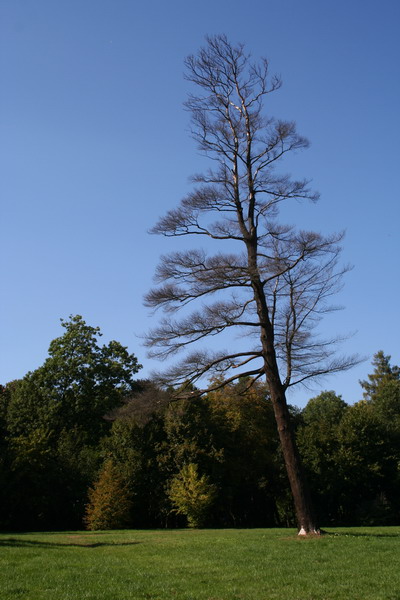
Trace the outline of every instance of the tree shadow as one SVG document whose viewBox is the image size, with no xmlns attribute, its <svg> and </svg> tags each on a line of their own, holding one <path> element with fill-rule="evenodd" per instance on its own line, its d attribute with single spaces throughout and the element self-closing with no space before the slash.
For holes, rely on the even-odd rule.
<svg viewBox="0 0 400 600">
<path fill-rule="evenodd" d="M 375 533 L 371 531 L 372 532 L 357 532 L 349 530 L 350 531 L 346 531 L 334 532 L 324 531 L 324 535 L 328 535 L 334 537 L 361 537 L 368 538 L 366 537 L 375 538 L 400 538 L 400 530 L 398 533 L 384 532 Z"/>
<path fill-rule="evenodd" d="M 129 546 L 137 545 L 143 542 L 136 541 L 116 542 L 96 542 L 82 541 L 81 543 L 77 541 L 56 542 L 48 541 L 41 541 L 9 537 L 7 538 L 0 539 L 0 547 L 33 548 L 64 548 L 68 547 L 83 548 L 112 547 Z"/>
</svg>

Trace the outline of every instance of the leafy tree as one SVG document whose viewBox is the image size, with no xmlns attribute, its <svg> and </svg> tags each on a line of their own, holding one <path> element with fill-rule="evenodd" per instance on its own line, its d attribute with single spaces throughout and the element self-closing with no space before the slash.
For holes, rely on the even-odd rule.
<svg viewBox="0 0 400 600">
<path fill-rule="evenodd" d="M 94 530 L 122 529 L 130 522 L 131 501 L 129 488 L 119 470 L 111 459 L 107 459 L 101 471 L 98 479 L 89 491 L 89 502 L 86 508 L 85 522 L 88 529 Z"/>
<path fill-rule="evenodd" d="M 359 381 L 364 390 L 364 397 L 369 410 L 378 424 L 380 438 L 371 451 L 379 465 L 374 467 L 374 474 L 379 473 L 380 477 L 375 489 L 365 498 L 370 498 L 370 505 L 366 512 L 370 517 L 370 521 L 379 522 L 394 523 L 400 523 L 400 472 L 399 468 L 400 462 L 400 368 L 396 365 L 391 365 L 390 361 L 391 357 L 380 351 L 374 355 L 372 363 L 375 368 L 372 374 L 368 374 L 368 381 Z"/>
<path fill-rule="evenodd" d="M 171 399 L 169 394 L 150 381 L 140 381 L 137 390 L 126 398 L 123 405 L 108 416 L 114 420 L 110 434 L 102 443 L 103 449 L 114 460 L 129 483 L 135 507 L 132 524 L 138 527 L 166 527 L 169 522 L 170 503 L 166 495 L 167 482 L 171 475 L 177 471 L 167 439 L 164 414 Z"/>
<path fill-rule="evenodd" d="M 400 480 L 398 467 L 400 459 L 400 410 L 399 395 L 397 400 L 394 387 L 399 382 L 382 380 L 370 400 L 364 400 L 350 406 L 333 392 L 324 392 L 310 401 L 302 412 L 302 422 L 297 433 L 298 443 L 315 499 L 320 519 L 325 523 L 371 525 L 395 524 L 400 521 L 399 504 Z"/>
<path fill-rule="evenodd" d="M 391 431 L 396 431 L 400 432 L 400 367 L 390 364 L 390 356 L 380 351 L 374 355 L 372 363 L 375 368 L 373 372 L 368 375 L 368 380 L 360 381 L 361 386 L 364 390 L 364 399 L 373 404 L 375 412 Z"/>
<path fill-rule="evenodd" d="M 197 465 L 193 463 L 188 463 L 182 467 L 178 475 L 174 477 L 170 483 L 168 494 L 174 506 L 176 513 L 186 515 L 189 527 L 199 527 L 204 526 L 206 515 L 214 500 L 216 490 L 214 485 L 210 484 L 208 477 L 205 475 L 199 475 Z"/>
<path fill-rule="evenodd" d="M 398 467 L 400 458 L 399 451 L 399 431 L 395 437 L 388 429 L 380 417 L 373 404 L 364 400 L 350 406 L 347 410 L 340 424 L 338 435 L 340 444 L 340 451 L 338 459 L 338 467 L 341 471 L 347 502 L 344 511 L 344 518 L 347 523 L 364 525 L 391 524 L 397 524 L 400 518 L 398 497 L 400 492 Z"/>
<path fill-rule="evenodd" d="M 200 467 L 202 471 L 210 469 L 212 463 L 220 458 L 217 446 L 215 427 L 212 418 L 208 401 L 203 397 L 196 397 L 191 400 L 181 399 L 172 402 L 165 412 L 164 417 L 164 427 L 167 438 L 166 442 L 170 450 L 164 458 L 174 473 L 187 463 L 194 462 Z"/>
<path fill-rule="evenodd" d="M 341 397 L 337 395 L 332 391 L 324 391 L 316 397 L 309 400 L 301 415 L 302 422 L 297 431 L 297 439 L 302 458 L 304 462 L 315 500 L 319 518 L 325 524 L 341 522 L 348 511 L 346 507 L 348 500 L 346 496 L 346 488 L 339 458 L 341 447 L 339 436 L 340 426 L 348 407 Z"/>
<path fill-rule="evenodd" d="M 7 428 L 6 424 L 7 418 L 7 409 L 10 398 L 9 390 L 6 386 L 0 385 L 0 495 L 2 489 L 4 489 L 5 480 L 5 476 L 7 469 L 7 460 L 8 446 L 6 437 L 7 435 Z"/>
<path fill-rule="evenodd" d="M 38 423 L 48 426 L 57 439 L 62 430 L 69 430 L 76 427 L 85 432 L 88 442 L 96 442 L 110 427 L 103 418 L 108 411 L 122 404 L 123 399 L 134 387 L 133 375 L 141 368 L 135 356 L 118 342 L 112 340 L 108 345 L 99 346 L 97 338 L 102 335 L 99 328 L 88 326 L 80 315 L 73 316 L 67 321 L 61 320 L 62 326 L 65 330 L 64 335 L 52 341 L 49 348 L 49 355 L 42 367 L 24 377 L 12 398 L 8 411 L 8 427 L 12 435 L 24 434 L 30 429 L 34 429 Z"/>
<path fill-rule="evenodd" d="M 372 402 L 374 409 L 388 429 L 398 432 L 400 435 L 400 381 L 392 380 L 388 380 L 377 389 L 373 397 Z"/>
<path fill-rule="evenodd" d="M 165 492 L 173 478 L 189 463 L 196 464 L 200 473 L 204 474 L 217 489 L 212 508 L 203 524 L 218 526 L 272 526 L 280 523 L 277 513 L 276 500 L 286 488 L 281 475 L 281 458 L 277 450 L 277 436 L 271 403 L 266 396 L 265 384 L 258 382 L 249 387 L 249 380 L 242 380 L 200 397 L 174 399 L 147 382 L 143 390 L 133 394 L 122 408 L 115 411 L 111 433 L 102 443 L 103 451 L 115 461 L 129 483 L 135 508 L 133 519 L 134 526 L 145 527 L 173 526 L 181 522 L 171 514 L 171 502 Z"/>
<path fill-rule="evenodd" d="M 43 365 L 10 386 L 5 419 L 6 436 L 9 450 L 8 493 L 15 499 L 10 505 L 9 522 L 31 528 L 48 528 L 77 527 L 81 525 L 87 488 L 95 474 L 102 459 L 98 442 L 110 430 L 111 422 L 104 419 L 106 413 L 122 404 L 124 397 L 135 388 L 133 377 L 140 367 L 136 358 L 117 342 L 113 341 L 106 345 L 100 346 L 97 338 L 101 336 L 99 328 L 88 326 L 80 316 L 73 316 L 67 321 L 62 321 L 64 335 L 52 341 L 49 348 L 49 356 Z"/>
<path fill-rule="evenodd" d="M 154 381 L 148 380 L 137 380 L 135 383 L 135 388 L 134 392 L 126 396 L 123 400 L 123 405 L 108 414 L 108 419 L 126 420 L 132 420 L 139 424 L 143 425 L 150 421 L 154 415 L 162 413 L 169 403 L 171 399 L 171 394 L 166 390 L 161 389 Z"/>
<path fill-rule="evenodd" d="M 279 523 L 275 498 L 282 493 L 281 457 L 277 450 L 278 441 L 271 403 L 266 397 L 265 385 L 258 381 L 249 387 L 249 380 L 243 380 L 226 386 L 202 396 L 176 399 L 170 402 L 163 416 L 164 439 L 158 442 L 157 456 L 158 476 L 169 482 L 188 463 L 196 464 L 200 472 L 207 475 L 210 481 L 217 489 L 212 512 L 208 517 L 207 525 L 220 526 L 272 526 Z"/>
<path fill-rule="evenodd" d="M 117 465 L 127 481 L 134 482 L 137 471 L 140 467 L 141 457 L 141 449 L 143 442 L 143 435 L 142 428 L 132 419 L 117 419 L 113 422 L 109 437 L 103 439 L 101 446 L 104 453 L 113 460 L 114 464 Z"/>
<path fill-rule="evenodd" d="M 339 338 L 324 341 L 315 336 L 315 328 L 322 314 L 330 310 L 329 300 L 339 286 L 346 269 L 338 265 L 341 235 L 323 236 L 313 231 L 298 231 L 277 221 L 280 203 L 297 199 L 317 200 L 317 195 L 309 190 L 308 181 L 296 181 L 274 169 L 290 153 L 306 148 L 309 142 L 297 133 L 294 123 L 266 117 L 263 111 L 264 97 L 280 88 L 279 77 L 269 75 L 268 62 L 253 63 L 241 45 L 232 46 L 224 35 L 207 38 L 207 46 L 186 60 L 187 78 L 199 92 L 190 95 L 186 105 L 192 116 L 193 136 L 202 151 L 213 160 L 215 168 L 193 177 L 197 187 L 182 200 L 178 208 L 171 210 L 153 227 L 153 232 L 169 237 L 192 235 L 225 245 L 225 253 L 218 247 L 215 254 L 209 255 L 205 249 L 178 251 L 163 257 L 156 273 L 157 287 L 146 295 L 147 305 L 173 313 L 198 301 L 201 305 L 179 319 L 167 318 L 147 336 L 150 354 L 161 358 L 172 355 L 194 343 L 198 343 L 198 349 L 187 353 L 184 360 L 164 374 L 164 383 L 193 383 L 207 375 L 224 376 L 223 385 L 244 376 L 266 377 L 301 533 L 316 531 L 317 526 L 293 432 L 286 396 L 288 387 L 320 375 L 339 371 L 354 366 L 356 358 L 336 358 L 333 349 Z M 242 348 L 212 352 L 200 345 L 207 336 L 219 336 L 233 328 L 239 331 Z M 245 341 L 256 338 L 254 345 Z"/>
<path fill-rule="evenodd" d="M 272 526 L 280 524 L 278 505 L 280 500 L 287 490 L 287 481 L 281 477 L 283 465 L 271 402 L 267 394 L 266 385 L 259 381 L 252 383 L 247 377 L 235 383 L 231 383 L 207 395 L 213 432 L 213 445 L 218 451 L 218 458 L 213 467 L 213 481 L 218 485 L 218 497 L 213 509 L 213 514 L 219 517 L 221 524 L 239 526 Z"/>
</svg>

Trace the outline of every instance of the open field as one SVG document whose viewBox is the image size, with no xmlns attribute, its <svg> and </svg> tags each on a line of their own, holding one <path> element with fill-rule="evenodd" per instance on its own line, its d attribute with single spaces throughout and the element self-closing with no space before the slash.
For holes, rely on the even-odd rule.
<svg viewBox="0 0 400 600">
<path fill-rule="evenodd" d="M 400 527 L 384 528 L 338 528 L 319 538 L 301 539 L 291 530 L 280 529 L 234 530 L 177 530 L 0 534 L 0 600 L 22 599 L 31 600 L 238 600 L 400 600 Z"/>
</svg>

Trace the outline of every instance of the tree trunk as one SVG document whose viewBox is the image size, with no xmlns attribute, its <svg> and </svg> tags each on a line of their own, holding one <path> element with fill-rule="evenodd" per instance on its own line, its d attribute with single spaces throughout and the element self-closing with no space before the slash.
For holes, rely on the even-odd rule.
<svg viewBox="0 0 400 600">
<path fill-rule="evenodd" d="M 284 387 L 281 382 L 274 344 L 274 331 L 270 318 L 263 287 L 257 271 L 256 260 L 256 243 L 248 244 L 249 264 L 257 275 L 253 276 L 252 285 L 259 318 L 262 325 L 260 337 L 264 359 L 264 368 L 271 399 L 287 473 L 293 498 L 297 521 L 299 535 L 306 535 L 310 533 L 319 533 L 316 522 L 312 503 L 300 457 L 296 443 L 286 399 Z"/>
<path fill-rule="evenodd" d="M 312 502 L 310 496 L 308 487 L 295 440 L 289 412 L 285 396 L 284 390 L 277 391 L 274 385 L 269 384 L 269 388 L 283 454 L 287 473 L 293 498 L 297 521 L 299 535 L 306 535 L 310 533 L 318 534 L 319 530 L 317 527 Z"/>
</svg>

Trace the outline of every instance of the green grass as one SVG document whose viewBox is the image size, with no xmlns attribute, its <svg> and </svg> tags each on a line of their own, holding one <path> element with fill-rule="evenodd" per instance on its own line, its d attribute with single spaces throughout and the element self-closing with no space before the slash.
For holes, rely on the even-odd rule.
<svg viewBox="0 0 400 600">
<path fill-rule="evenodd" d="M 332 530 L 329 535 L 306 539 L 298 538 L 293 530 L 184 530 L 0 534 L 0 600 L 127 600 L 131 599 L 166 600 L 400 600 L 400 528 L 352 528 Z"/>
</svg>

